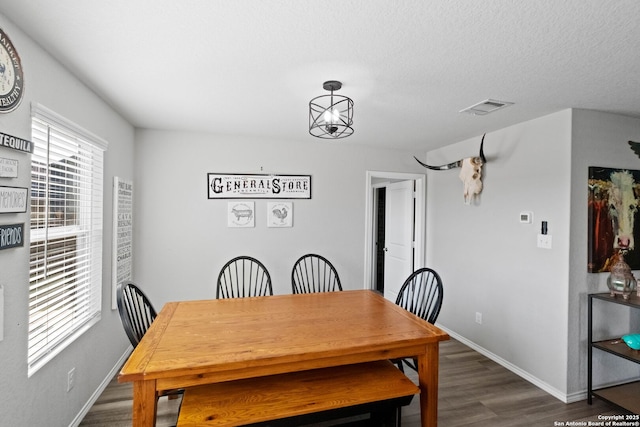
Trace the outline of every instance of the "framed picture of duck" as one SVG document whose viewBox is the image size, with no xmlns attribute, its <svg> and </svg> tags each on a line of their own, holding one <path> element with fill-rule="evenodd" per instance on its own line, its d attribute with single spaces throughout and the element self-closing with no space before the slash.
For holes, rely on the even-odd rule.
<svg viewBox="0 0 640 427">
<path fill-rule="evenodd" d="M 280 227 L 292 227 L 293 223 L 293 205 L 291 202 L 287 202 L 281 203 L 272 202 L 267 204 L 267 226 L 279 228 Z"/>
</svg>

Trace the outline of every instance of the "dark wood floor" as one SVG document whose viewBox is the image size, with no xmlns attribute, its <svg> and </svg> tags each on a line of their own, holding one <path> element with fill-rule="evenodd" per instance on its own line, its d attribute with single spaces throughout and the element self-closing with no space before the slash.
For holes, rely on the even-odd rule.
<svg viewBox="0 0 640 427">
<path fill-rule="evenodd" d="M 592 406 L 585 401 L 565 404 L 508 370 L 453 339 L 440 344 L 439 427 L 476 426 L 525 426 L 548 427 L 580 421 L 597 421 L 597 415 L 610 415 L 623 413 L 595 398 Z M 87 427 L 120 427 L 131 426 L 132 388 L 130 383 L 118 384 L 114 379 L 96 402 L 80 425 Z M 180 399 L 168 400 L 162 397 L 158 405 L 158 427 L 175 425 Z M 418 398 L 414 398 L 411 404 L 403 409 L 402 427 L 420 426 Z M 415 380 L 416 374 L 407 370 L 408 376 Z"/>
</svg>

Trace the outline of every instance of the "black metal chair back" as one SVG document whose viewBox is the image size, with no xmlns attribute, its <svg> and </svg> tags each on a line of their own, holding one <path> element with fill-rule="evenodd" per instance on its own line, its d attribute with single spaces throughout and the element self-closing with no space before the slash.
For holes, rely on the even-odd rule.
<svg viewBox="0 0 640 427">
<path fill-rule="evenodd" d="M 437 272 L 432 269 L 426 267 L 417 270 L 408 277 L 402 286 L 395 303 L 432 324 L 435 323 L 440 312 L 443 299 L 443 288 L 442 281 Z"/>
<path fill-rule="evenodd" d="M 396 304 L 428 322 L 434 324 L 440 312 L 443 299 L 443 286 L 441 278 L 437 272 L 432 269 L 424 267 L 414 271 L 405 281 L 400 290 L 396 300 Z M 417 367 L 416 360 L 407 358 L 392 360 L 404 372 L 403 363 L 417 371 Z"/>
<path fill-rule="evenodd" d="M 132 345 L 135 348 L 149 328 L 157 316 L 157 313 L 146 295 L 133 282 L 125 282 L 118 285 L 116 292 L 117 306 L 124 329 Z M 179 395 L 183 393 L 182 389 L 165 390 L 157 391 L 157 396 L 170 396 Z"/>
<path fill-rule="evenodd" d="M 325 257 L 315 254 L 306 254 L 299 258 L 294 264 L 291 277 L 292 283 L 292 289 L 294 294 L 342 291 L 342 287 L 339 276 L 334 266 Z"/>
<path fill-rule="evenodd" d="M 217 280 L 216 298 L 220 299 L 227 298 L 235 298 L 273 295 L 272 284 L 270 274 L 264 265 L 256 259 L 248 256 L 239 256 L 229 261 L 222 267 Z"/>
<path fill-rule="evenodd" d="M 118 285 L 117 290 L 117 305 L 120 317 L 125 331 L 134 349 L 153 322 L 157 315 L 156 311 L 147 297 L 133 282 L 126 282 Z"/>
</svg>

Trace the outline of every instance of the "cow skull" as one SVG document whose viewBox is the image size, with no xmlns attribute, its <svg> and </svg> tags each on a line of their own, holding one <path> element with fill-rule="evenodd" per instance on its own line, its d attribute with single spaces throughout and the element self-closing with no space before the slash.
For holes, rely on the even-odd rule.
<svg viewBox="0 0 640 427">
<path fill-rule="evenodd" d="M 433 170 L 446 170 L 460 167 L 461 169 L 459 176 L 464 185 L 464 190 L 463 195 L 465 204 L 470 204 L 472 199 L 480 193 L 483 187 L 481 179 L 482 177 L 482 166 L 486 163 L 486 159 L 484 155 L 483 148 L 485 134 L 482 138 L 480 148 L 479 155 L 476 157 L 465 158 L 451 163 L 439 166 L 432 166 L 422 162 L 414 156 L 415 159 L 424 167 Z"/>
</svg>

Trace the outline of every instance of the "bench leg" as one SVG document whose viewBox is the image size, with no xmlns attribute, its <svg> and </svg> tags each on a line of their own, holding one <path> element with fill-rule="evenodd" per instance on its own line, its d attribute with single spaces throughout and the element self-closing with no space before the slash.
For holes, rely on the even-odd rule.
<svg viewBox="0 0 640 427">
<path fill-rule="evenodd" d="M 372 412 L 371 415 L 372 425 L 382 427 L 397 427 L 400 425 L 398 424 L 400 417 L 400 406 L 384 410 Z"/>
</svg>

